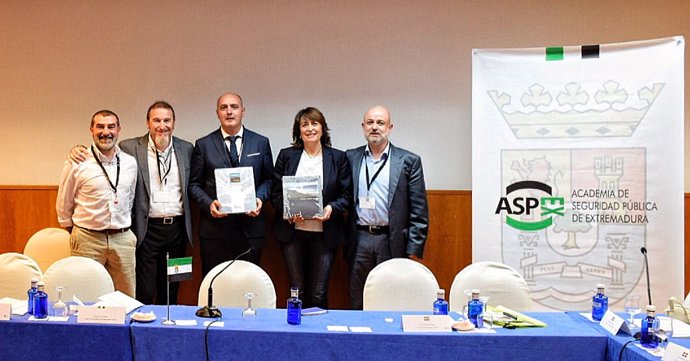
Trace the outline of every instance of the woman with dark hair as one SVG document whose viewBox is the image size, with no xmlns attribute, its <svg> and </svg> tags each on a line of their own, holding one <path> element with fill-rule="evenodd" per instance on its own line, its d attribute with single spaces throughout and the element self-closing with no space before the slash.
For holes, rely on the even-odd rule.
<svg viewBox="0 0 690 361">
<path fill-rule="evenodd" d="M 335 250 L 345 242 L 346 227 L 343 214 L 350 204 L 352 182 L 350 165 L 344 152 L 331 147 L 329 131 L 325 118 L 319 110 L 310 106 L 298 112 L 294 120 L 292 132 L 293 141 L 292 146 L 281 150 L 275 163 L 275 176 L 272 192 L 272 202 L 277 211 L 274 233 L 281 243 L 282 251 L 288 271 L 291 287 L 299 287 L 305 307 L 315 306 L 328 309 L 328 284 Z M 282 180 L 283 176 L 319 176 L 322 185 L 323 207 L 321 214 L 306 220 L 301 214 L 291 215 L 287 219 L 283 219 L 283 191 Z"/>
</svg>

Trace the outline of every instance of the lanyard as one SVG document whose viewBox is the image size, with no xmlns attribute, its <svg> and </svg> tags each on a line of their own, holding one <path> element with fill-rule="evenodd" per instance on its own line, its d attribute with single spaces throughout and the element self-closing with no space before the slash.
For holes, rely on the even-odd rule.
<svg viewBox="0 0 690 361">
<path fill-rule="evenodd" d="M 167 156 L 165 156 L 165 152 L 159 152 L 156 147 L 151 147 L 155 152 L 157 160 L 157 164 L 159 179 L 161 186 L 167 183 L 167 177 L 171 170 L 171 165 L 172 159 L 171 155 L 173 151 L 173 147 L 167 152 Z M 163 165 L 163 169 L 165 170 L 165 175 L 161 170 L 161 164 Z"/>
<path fill-rule="evenodd" d="M 385 156 L 384 160 L 382 164 L 374 174 L 370 181 L 369 177 L 369 173 L 368 164 L 366 160 L 367 155 L 365 151 L 364 159 L 366 172 L 366 177 L 367 191 L 369 191 L 371 186 L 379 174 L 385 166 L 387 162 L 388 158 L 387 153 Z"/>
<path fill-rule="evenodd" d="M 116 155 L 117 163 L 116 181 L 115 184 L 113 184 L 108 174 L 99 158 L 96 154 L 92 144 L 91 149 L 91 151 L 95 159 L 99 165 L 106 177 L 114 193 L 117 194 L 117 187 L 119 183 L 120 173 L 120 160 L 119 155 Z"/>
</svg>

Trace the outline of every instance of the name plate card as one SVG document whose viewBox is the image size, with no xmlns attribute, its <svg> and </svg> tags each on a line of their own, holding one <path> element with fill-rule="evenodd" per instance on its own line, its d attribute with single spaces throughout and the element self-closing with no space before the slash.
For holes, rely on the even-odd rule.
<svg viewBox="0 0 690 361">
<path fill-rule="evenodd" d="M 0 320 L 10 320 L 11 312 L 11 305 L 9 304 L 4 303 L 0 303 Z"/>
<path fill-rule="evenodd" d="M 662 358 L 662 361 L 690 361 L 690 349 L 686 348 L 674 343 L 669 342 Z"/>
<path fill-rule="evenodd" d="M 119 306 L 80 306 L 77 318 L 77 323 L 106 324 L 125 324 L 125 307 Z"/>
<path fill-rule="evenodd" d="M 446 315 L 402 315 L 403 332 L 453 332 L 451 327 L 454 321 L 450 316 Z"/>
<path fill-rule="evenodd" d="M 608 309 L 603 316 L 601 322 L 600 320 L 600 325 L 608 332 L 613 335 L 616 335 L 623 325 L 627 325 L 624 319 Z"/>
</svg>

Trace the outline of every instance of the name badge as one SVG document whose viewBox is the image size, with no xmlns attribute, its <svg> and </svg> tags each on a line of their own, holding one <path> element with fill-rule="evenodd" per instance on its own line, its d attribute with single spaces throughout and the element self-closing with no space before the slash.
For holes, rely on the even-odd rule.
<svg viewBox="0 0 690 361">
<path fill-rule="evenodd" d="M 375 207 L 375 198 L 371 197 L 359 197 L 359 205 L 361 209 L 374 209 Z"/>
<path fill-rule="evenodd" d="M 162 203 L 169 202 L 172 200 L 172 196 L 171 192 L 167 191 L 154 191 L 153 194 L 153 202 L 156 203 Z"/>
<path fill-rule="evenodd" d="M 109 209 L 111 213 L 119 213 L 127 209 L 125 203 L 128 203 L 127 202 L 116 195 L 109 201 Z"/>
</svg>

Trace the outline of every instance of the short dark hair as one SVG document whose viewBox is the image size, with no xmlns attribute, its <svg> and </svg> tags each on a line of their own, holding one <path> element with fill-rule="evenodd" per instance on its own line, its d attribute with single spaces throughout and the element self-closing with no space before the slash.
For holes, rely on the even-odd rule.
<svg viewBox="0 0 690 361">
<path fill-rule="evenodd" d="M 293 141 L 292 146 L 296 148 L 303 148 L 304 144 L 301 138 L 300 125 L 302 118 L 306 118 L 313 121 L 317 121 L 322 127 L 322 135 L 320 139 L 320 143 L 325 146 L 331 146 L 331 140 L 328 127 L 324 115 L 317 109 L 313 107 L 307 107 L 307 108 L 300 110 L 295 117 L 293 125 L 292 135 Z"/>
<path fill-rule="evenodd" d="M 117 122 L 117 126 L 120 127 L 120 123 L 119 118 L 116 113 L 110 110 L 104 109 L 96 112 L 92 115 L 91 120 L 90 127 L 93 127 L 95 119 L 95 117 L 100 115 L 104 117 L 109 116 L 113 116 L 115 117 Z"/>
<path fill-rule="evenodd" d="M 150 121 L 150 113 L 153 109 L 157 109 L 160 108 L 170 110 L 172 113 L 172 119 L 174 122 L 175 118 L 175 112 L 172 106 L 167 102 L 163 100 L 157 100 L 148 108 L 147 113 L 146 119 Z"/>
</svg>

